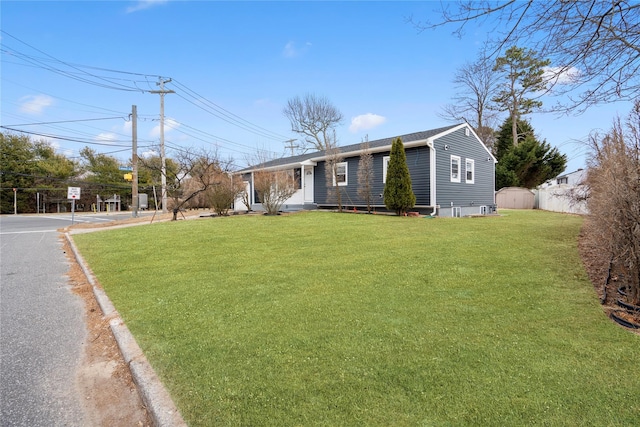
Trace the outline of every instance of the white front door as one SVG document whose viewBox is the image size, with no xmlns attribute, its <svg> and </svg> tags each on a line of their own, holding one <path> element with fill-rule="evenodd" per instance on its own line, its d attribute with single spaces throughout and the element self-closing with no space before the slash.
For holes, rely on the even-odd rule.
<svg viewBox="0 0 640 427">
<path fill-rule="evenodd" d="M 312 203 L 314 201 L 313 192 L 314 192 L 313 185 L 313 181 L 314 175 L 312 166 L 305 166 L 303 170 L 304 170 L 304 201 Z"/>
</svg>

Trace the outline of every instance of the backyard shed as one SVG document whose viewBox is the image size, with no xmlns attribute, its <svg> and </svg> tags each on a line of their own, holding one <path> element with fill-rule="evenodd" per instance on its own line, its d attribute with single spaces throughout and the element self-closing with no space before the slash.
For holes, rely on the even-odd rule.
<svg viewBox="0 0 640 427">
<path fill-rule="evenodd" d="M 496 195 L 496 203 L 498 208 L 519 209 L 533 209 L 535 204 L 535 196 L 534 192 L 526 188 L 514 187 L 506 187 L 499 190 Z"/>
</svg>

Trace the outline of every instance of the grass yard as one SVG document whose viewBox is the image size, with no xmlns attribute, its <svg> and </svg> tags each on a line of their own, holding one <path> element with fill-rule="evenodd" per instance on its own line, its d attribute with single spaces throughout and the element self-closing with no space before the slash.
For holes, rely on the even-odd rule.
<svg viewBox="0 0 640 427">
<path fill-rule="evenodd" d="M 328 426 L 580 425 L 621 426 L 640 425 L 640 337 L 618 327 L 605 317 L 577 253 L 577 238 L 582 218 L 538 211 L 504 211 L 501 217 L 466 219 L 433 219 L 309 212 L 285 216 L 245 216 L 164 223 L 75 235 L 74 240 L 191 426 L 225 425 Z"/>
</svg>

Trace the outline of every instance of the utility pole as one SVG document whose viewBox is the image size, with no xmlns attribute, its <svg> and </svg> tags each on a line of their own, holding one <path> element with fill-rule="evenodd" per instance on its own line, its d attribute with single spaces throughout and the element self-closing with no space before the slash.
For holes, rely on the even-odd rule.
<svg viewBox="0 0 640 427">
<path fill-rule="evenodd" d="M 137 165 L 138 161 L 137 150 L 137 106 L 132 104 L 132 204 L 133 210 L 132 214 L 134 218 L 138 217 L 139 202 L 138 193 L 138 170 Z"/>
<path fill-rule="evenodd" d="M 294 150 L 294 149 L 299 148 L 299 145 L 294 145 L 293 142 L 297 140 L 295 139 L 291 139 L 283 142 L 288 143 L 289 143 L 289 145 L 285 145 L 285 148 L 287 148 L 291 150 L 291 156 L 293 157 L 295 153 Z"/>
<path fill-rule="evenodd" d="M 164 90 L 164 84 L 171 82 L 172 79 L 163 80 L 160 78 L 158 83 L 155 83 L 160 87 L 160 91 L 149 91 L 151 93 L 160 95 L 160 134 L 161 154 L 160 152 L 161 160 L 161 165 L 162 207 L 162 213 L 167 213 L 167 200 L 166 177 L 166 162 L 164 138 L 164 95 L 168 93 L 176 93 L 172 90 Z"/>
</svg>

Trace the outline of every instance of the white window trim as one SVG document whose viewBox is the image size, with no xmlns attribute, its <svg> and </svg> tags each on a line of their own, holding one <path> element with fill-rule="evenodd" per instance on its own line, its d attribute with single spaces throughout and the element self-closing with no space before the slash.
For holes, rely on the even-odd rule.
<svg viewBox="0 0 640 427">
<path fill-rule="evenodd" d="M 460 218 L 461 216 L 461 208 L 459 207 L 452 207 L 452 217 L 455 218 Z"/>
<path fill-rule="evenodd" d="M 387 172 L 388 170 L 388 165 L 390 160 L 390 156 L 384 156 L 383 159 L 383 183 L 386 183 Z"/>
<path fill-rule="evenodd" d="M 347 186 L 348 184 L 348 163 L 346 162 L 335 163 L 335 168 L 333 176 L 333 186 L 336 186 L 337 169 L 341 166 L 344 166 L 345 170 L 345 181 L 343 182 L 337 183 L 337 186 Z"/>
<path fill-rule="evenodd" d="M 451 182 L 457 182 L 457 183 L 461 182 L 461 177 L 460 179 L 461 171 L 461 160 L 460 156 L 456 156 L 452 155 L 450 157 L 450 178 Z M 453 164 L 455 159 L 456 161 L 457 159 L 458 169 L 457 177 L 454 177 L 453 170 Z"/>
<path fill-rule="evenodd" d="M 465 159 L 465 182 L 469 184 L 474 184 L 475 180 L 475 161 L 472 159 Z M 469 163 L 471 166 L 471 179 L 468 179 L 468 169 Z"/>
</svg>

